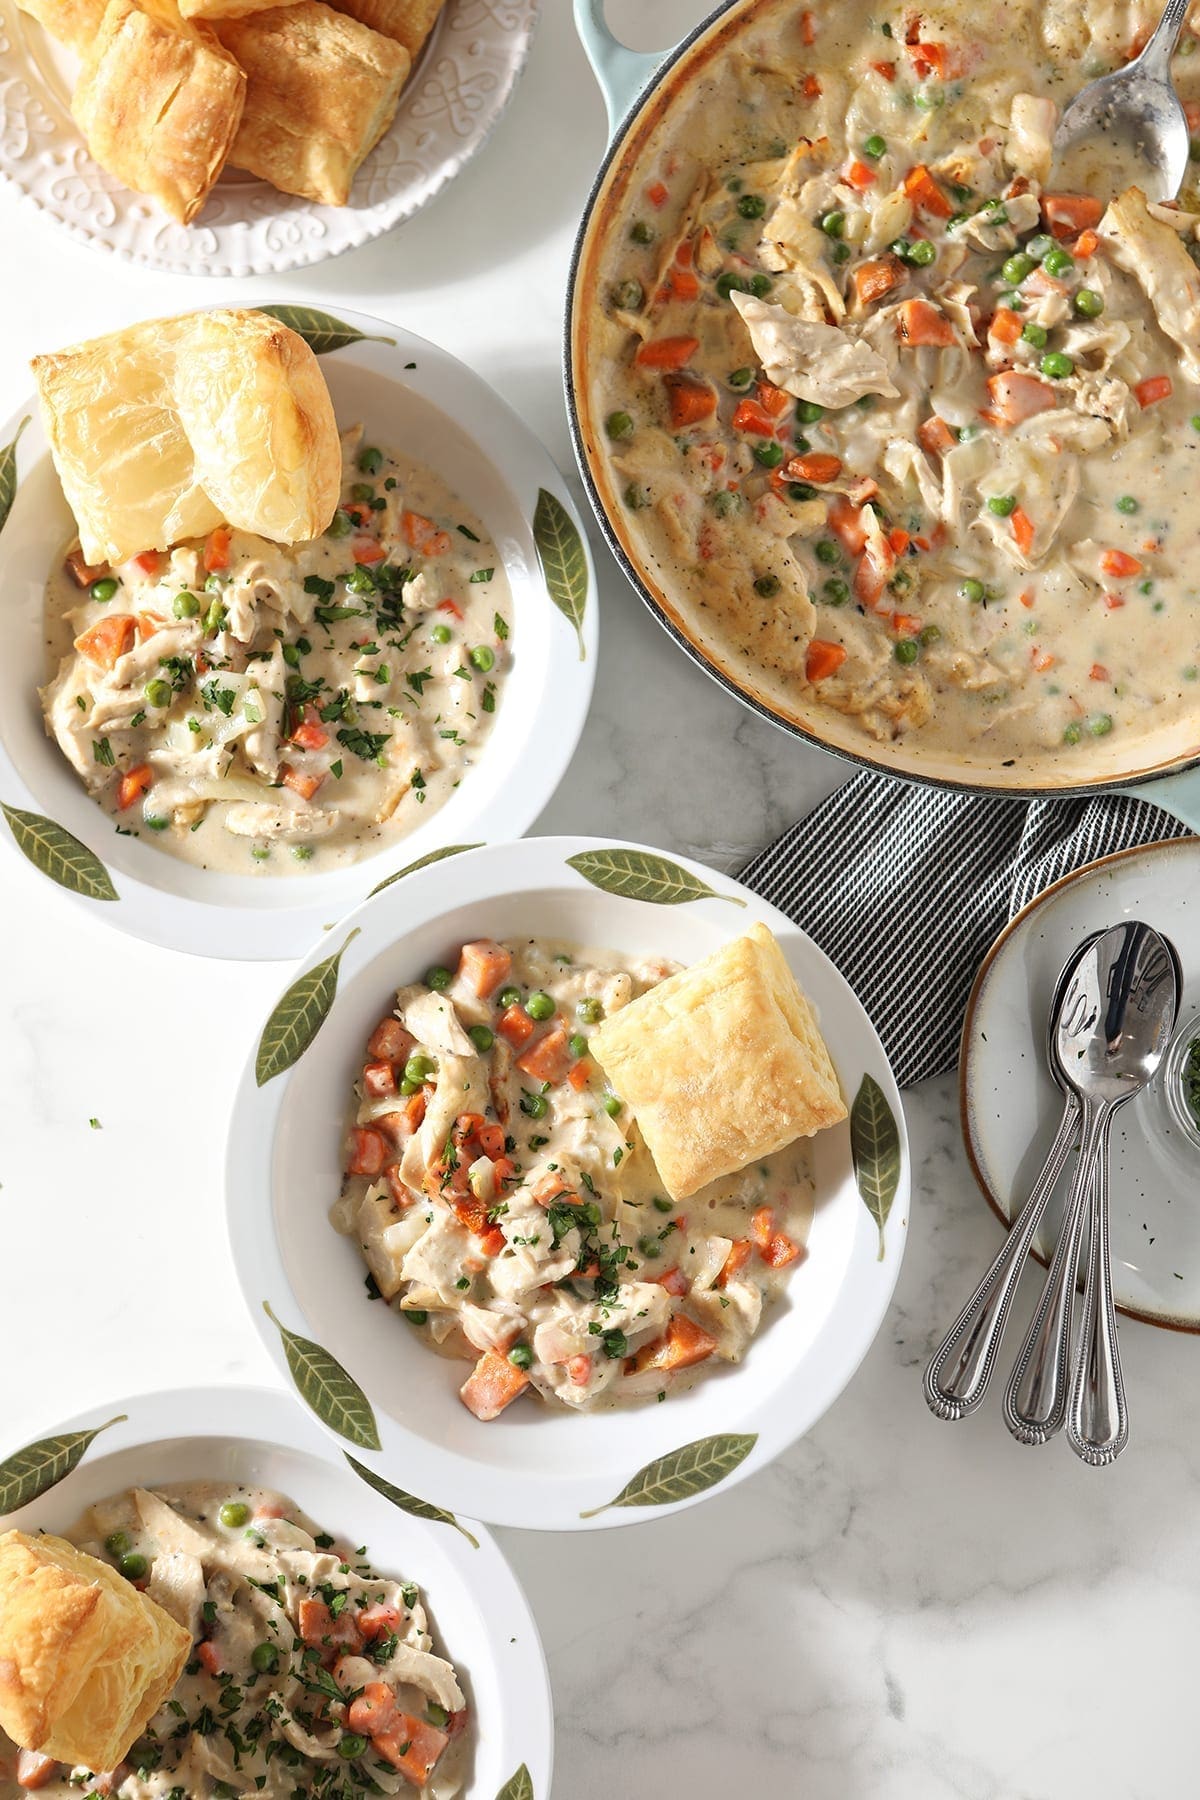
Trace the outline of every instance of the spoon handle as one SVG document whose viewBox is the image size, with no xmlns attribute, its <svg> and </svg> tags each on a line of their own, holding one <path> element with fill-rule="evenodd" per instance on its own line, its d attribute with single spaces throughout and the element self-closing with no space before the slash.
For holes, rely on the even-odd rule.
<svg viewBox="0 0 1200 1800">
<path fill-rule="evenodd" d="M 1128 1439 L 1128 1418 L 1117 1337 L 1110 1262 L 1108 1172 L 1108 1139 L 1112 1110 L 1105 1108 L 1100 1125 L 1098 1157 L 1093 1186 L 1091 1236 L 1084 1299 L 1082 1327 L 1072 1386 L 1067 1435 L 1072 1449 L 1085 1462 L 1095 1467 L 1109 1464 L 1125 1449 Z"/>
<path fill-rule="evenodd" d="M 1057 1133 L 1033 1189 L 997 1255 L 924 1372 L 924 1392 L 929 1407 L 940 1419 L 959 1420 L 979 1406 L 987 1389 L 1013 1297 L 1032 1242 L 1069 1151 L 1080 1107 L 1073 1093 L 1067 1099 Z"/>
<path fill-rule="evenodd" d="M 1170 65 L 1192 0 L 1167 0 L 1160 22 L 1137 60 L 1142 70 L 1153 78 L 1170 82 Z"/>
<path fill-rule="evenodd" d="M 1039 1302 L 1022 1344 L 1004 1396 L 1003 1417 L 1011 1434 L 1027 1445 L 1044 1445 L 1063 1425 L 1067 1409 L 1071 1316 L 1077 1279 L 1080 1248 L 1096 1169 L 1096 1109 L 1085 1110 L 1081 1147 L 1056 1246 Z"/>
</svg>

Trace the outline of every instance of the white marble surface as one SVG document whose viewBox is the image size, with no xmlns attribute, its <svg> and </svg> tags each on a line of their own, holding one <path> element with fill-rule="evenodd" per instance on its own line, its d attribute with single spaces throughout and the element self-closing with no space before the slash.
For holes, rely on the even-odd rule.
<svg viewBox="0 0 1200 1800">
<path fill-rule="evenodd" d="M 1010 1443 L 995 1412 L 954 1430 L 934 1423 L 920 1398 L 919 1370 L 937 1331 L 996 1244 L 996 1227 L 973 1188 L 961 1150 L 950 1081 L 911 1093 L 907 1109 L 919 1173 L 906 1263 L 893 1313 L 849 1393 L 809 1438 L 757 1480 L 678 1519 L 588 1538 L 501 1534 L 541 1620 L 559 1707 L 557 1800 L 713 1800 L 734 1794 L 767 1800 L 1128 1800 L 1186 1790 L 1194 1762 L 1192 1645 L 1200 1579 L 1197 1521 L 1200 1344 L 1132 1325 L 1122 1331 L 1134 1426 L 1131 1452 L 1112 1472 L 1086 1472 L 1060 1445 L 1038 1456 Z M 3 945 L 0 1032 L 0 1444 L 15 1447 L 61 1416 L 152 1385 L 274 1380 L 237 1297 L 221 1220 L 222 1131 L 236 1073 L 284 971 L 202 962 L 139 946 L 111 933 L 6 854 L 0 869 Z M 390 315 L 472 361 L 524 414 L 566 467 L 570 460 L 556 359 L 563 281 L 575 219 L 603 144 L 603 114 L 561 0 L 548 0 L 529 72 L 488 151 L 426 215 L 371 248 L 285 280 L 214 285 L 131 270 L 71 244 L 6 192 L 0 194 L 7 276 L 0 288 L 0 415 L 25 397 L 27 356 L 144 316 L 225 300 L 306 299 Z M 604 610 L 597 704 L 570 775 L 538 829 L 619 832 L 733 867 L 839 780 L 839 768 L 750 717 L 675 652 L 596 544 Z M 699 16 L 699 0 L 624 0 L 612 9 L 652 43 Z"/>
</svg>

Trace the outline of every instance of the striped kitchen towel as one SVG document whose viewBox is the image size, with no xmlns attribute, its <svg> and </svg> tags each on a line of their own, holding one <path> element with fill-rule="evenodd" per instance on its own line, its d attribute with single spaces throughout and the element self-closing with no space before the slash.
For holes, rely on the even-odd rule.
<svg viewBox="0 0 1200 1800">
<path fill-rule="evenodd" d="M 790 917 L 820 945 L 853 987 L 878 1031 L 901 1087 L 954 1068 L 969 989 L 986 951 L 1001 928 L 1053 881 L 1097 858 L 1139 844 L 1189 835 L 1189 828 L 1170 814 L 1141 800 L 1121 796 L 1035 801 L 957 794 L 864 772 L 854 777 L 746 865 L 739 878 Z"/>
</svg>

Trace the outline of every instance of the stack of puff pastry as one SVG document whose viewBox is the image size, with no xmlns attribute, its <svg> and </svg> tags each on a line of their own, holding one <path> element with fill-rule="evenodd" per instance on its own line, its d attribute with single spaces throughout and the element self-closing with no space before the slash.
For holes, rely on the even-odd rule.
<svg viewBox="0 0 1200 1800">
<path fill-rule="evenodd" d="M 71 107 L 93 158 L 128 187 L 155 200 L 169 215 L 186 225 L 197 215 L 226 164 L 261 177 L 284 192 L 331 205 L 346 205 L 355 173 L 393 120 L 401 90 L 445 0 L 300 0 L 285 6 L 266 0 L 17 0 L 21 7 L 83 59 Z"/>
</svg>

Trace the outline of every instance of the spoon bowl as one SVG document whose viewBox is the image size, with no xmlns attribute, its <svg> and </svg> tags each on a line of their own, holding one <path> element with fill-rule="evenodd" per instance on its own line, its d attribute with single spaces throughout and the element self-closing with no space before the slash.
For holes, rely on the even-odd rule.
<svg viewBox="0 0 1200 1800">
<path fill-rule="evenodd" d="M 1084 191 L 1106 201 L 1133 184 L 1139 187 L 1150 201 L 1173 200 L 1182 185 L 1188 165 L 1190 136 L 1185 113 L 1172 84 L 1170 64 L 1191 0 L 1169 0 L 1157 29 L 1139 56 L 1120 69 L 1086 85 L 1064 111 L 1053 141 L 1053 186 L 1072 191 Z"/>
<path fill-rule="evenodd" d="M 1156 931 L 1138 921 L 1126 921 L 1095 938 L 1071 971 L 1055 1031 L 1052 1057 L 1067 1084 L 1084 1100 L 1115 1106 L 1130 1100 L 1152 1079 L 1170 1043 L 1179 1003 L 1179 964 L 1173 946 Z"/>
</svg>

